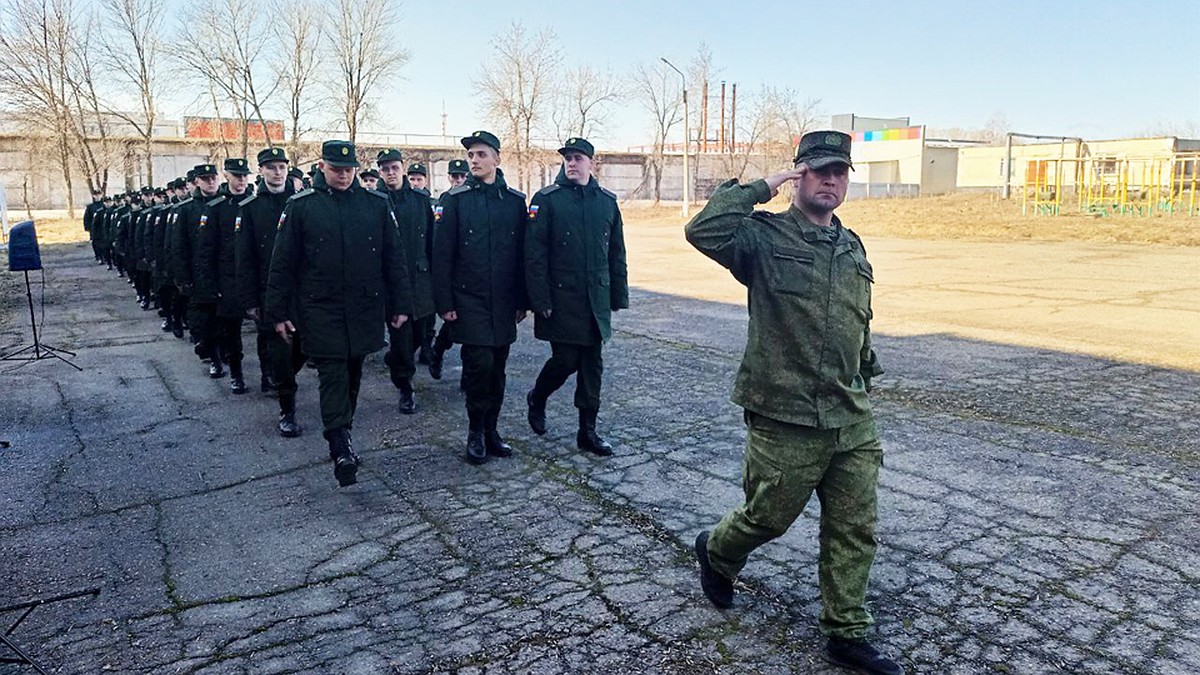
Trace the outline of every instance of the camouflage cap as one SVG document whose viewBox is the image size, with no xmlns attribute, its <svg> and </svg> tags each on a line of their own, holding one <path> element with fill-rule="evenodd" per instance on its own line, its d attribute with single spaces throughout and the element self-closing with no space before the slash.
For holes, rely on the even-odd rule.
<svg viewBox="0 0 1200 675">
<path fill-rule="evenodd" d="M 841 163 L 853 168 L 851 157 L 851 137 L 847 134 L 839 131 L 827 130 L 809 132 L 803 135 L 797 147 L 794 164 L 804 163 L 813 169 L 819 169 L 832 164 Z"/>
<path fill-rule="evenodd" d="M 285 150 L 278 147 L 273 147 L 260 150 L 257 154 L 256 159 L 259 167 L 269 162 L 275 161 L 290 162 Z"/>
<path fill-rule="evenodd" d="M 452 175 L 456 174 L 460 174 L 464 175 L 470 172 L 468 164 L 465 160 L 456 159 L 450 161 L 448 167 L 448 174 Z"/>
<path fill-rule="evenodd" d="M 358 167 L 359 163 L 356 156 L 356 149 L 354 144 L 348 141 L 340 140 L 327 140 L 322 145 L 322 150 L 321 159 L 327 164 L 334 167 Z"/>
<path fill-rule="evenodd" d="M 585 139 L 577 137 L 573 137 L 568 139 L 558 151 L 560 154 L 564 155 L 568 152 L 578 152 L 584 154 L 590 158 L 594 158 L 595 148 L 590 142 Z"/>
<path fill-rule="evenodd" d="M 389 148 L 378 152 L 375 163 L 380 164 L 391 161 L 403 161 L 402 153 L 397 149 L 393 148 Z"/>
<path fill-rule="evenodd" d="M 501 148 L 500 140 L 493 134 L 487 131 L 481 130 L 475 132 L 469 136 L 461 138 L 461 143 L 465 149 L 470 149 L 473 145 L 484 144 L 499 152 Z"/>
</svg>

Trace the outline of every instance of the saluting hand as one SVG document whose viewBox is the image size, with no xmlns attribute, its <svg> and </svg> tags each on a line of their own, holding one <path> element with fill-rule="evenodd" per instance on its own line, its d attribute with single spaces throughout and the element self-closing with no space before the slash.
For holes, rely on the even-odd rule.
<svg viewBox="0 0 1200 675">
<path fill-rule="evenodd" d="M 398 314 L 392 317 L 390 323 L 391 327 L 399 329 L 408 319 L 407 315 Z"/>
<path fill-rule="evenodd" d="M 806 164 L 801 163 L 794 168 L 769 176 L 764 179 L 771 191 L 772 197 L 776 196 L 781 185 L 786 182 L 803 178 L 809 170 Z"/>
<path fill-rule="evenodd" d="M 275 331 L 283 340 L 289 344 L 292 342 L 292 334 L 297 331 L 290 320 L 275 324 Z"/>
</svg>

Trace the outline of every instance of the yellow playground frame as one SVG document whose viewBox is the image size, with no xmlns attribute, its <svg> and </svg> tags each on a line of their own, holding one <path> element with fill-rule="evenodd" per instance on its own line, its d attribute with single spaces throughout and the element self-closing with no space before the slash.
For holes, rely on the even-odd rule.
<svg viewBox="0 0 1200 675">
<path fill-rule="evenodd" d="M 1023 189 L 1022 214 L 1060 215 L 1068 202 L 1067 195 L 1074 195 L 1075 212 L 1102 216 L 1123 215 L 1147 216 L 1160 215 L 1200 216 L 1200 152 L 1177 154 L 1171 157 L 1096 157 L 1032 159 L 1027 162 Z"/>
</svg>

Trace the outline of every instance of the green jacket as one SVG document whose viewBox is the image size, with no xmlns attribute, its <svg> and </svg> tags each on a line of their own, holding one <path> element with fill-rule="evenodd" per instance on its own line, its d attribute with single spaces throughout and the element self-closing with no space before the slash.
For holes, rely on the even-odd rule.
<svg viewBox="0 0 1200 675">
<path fill-rule="evenodd" d="M 85 208 L 83 216 L 83 226 L 85 231 L 92 233 L 92 224 L 97 214 L 101 212 L 103 208 L 103 201 L 91 201 Z M 91 239 L 96 239 L 93 233 Z"/>
<path fill-rule="evenodd" d="M 157 250 L 154 280 L 157 288 L 164 288 L 172 285 L 170 247 L 171 235 L 178 210 L 178 202 L 172 197 L 172 203 L 163 206 L 153 239 L 153 247 Z"/>
<path fill-rule="evenodd" d="M 414 296 L 414 318 L 424 318 L 434 314 L 434 308 L 430 262 L 434 216 L 427 194 L 412 188 L 404 177 L 401 189 L 393 191 L 384 186 L 400 229 L 400 234 L 407 257 L 406 261 Z"/>
<path fill-rule="evenodd" d="M 207 202 L 207 226 L 200 229 L 196 243 L 196 266 L 197 286 L 216 289 L 218 315 L 225 317 L 240 317 L 245 313 L 238 294 L 235 246 L 239 202 L 249 197 L 248 193 L 231 195 L 226 186 L 222 186 L 217 196 Z"/>
<path fill-rule="evenodd" d="M 236 234 L 236 256 L 238 293 L 242 310 L 257 308 L 262 312 L 271 260 L 279 219 L 288 200 L 294 193 L 290 179 L 285 182 L 283 193 L 271 194 L 264 185 L 260 187 L 254 195 L 241 201 Z"/>
<path fill-rule="evenodd" d="M 200 228 L 209 226 L 206 201 L 216 196 L 205 198 L 199 190 L 194 190 L 191 196 L 180 204 L 170 244 L 171 254 L 172 274 L 177 285 L 189 296 L 191 301 L 201 303 L 217 302 L 217 287 L 205 283 L 211 280 L 205 276 L 196 277 L 196 268 L 198 260 L 196 253 Z"/>
<path fill-rule="evenodd" d="M 834 218 L 831 228 L 813 225 L 794 207 L 780 214 L 752 210 L 756 204 L 770 201 L 770 188 L 761 180 L 743 186 L 731 180 L 718 187 L 707 205 L 686 227 L 687 240 L 697 249 L 731 271 L 734 277 L 748 288 L 749 321 L 747 342 L 731 400 L 746 409 L 783 422 L 819 428 L 839 428 L 872 418 L 867 392 L 872 377 L 882 373 L 872 348 L 870 330 L 873 271 L 859 237 Z"/>
<path fill-rule="evenodd" d="M 126 269 L 133 267 L 129 259 L 132 254 L 131 240 L 133 227 L 133 218 L 136 214 L 130 206 L 126 206 L 117 214 L 113 230 L 113 245 L 116 252 L 126 258 Z"/>
<path fill-rule="evenodd" d="M 527 213 L 524 194 L 507 186 L 499 169 L 496 181 L 489 186 L 470 176 L 467 182 L 445 193 L 440 200 L 441 213 L 434 234 L 433 278 L 435 303 L 439 314 L 456 310 L 458 317 L 452 324 L 455 341 L 464 344 L 486 346 L 506 346 L 516 341 L 516 312 L 528 309 L 523 268 L 524 240 Z"/>
<path fill-rule="evenodd" d="M 599 185 L 593 176 L 585 187 L 573 183 L 560 171 L 558 179 L 534 195 L 529 210 L 525 247 L 525 275 L 530 303 L 535 315 L 535 336 L 543 340 L 582 345 L 595 344 L 597 340 L 606 341 L 611 337 L 611 315 L 613 310 L 629 308 L 626 260 L 622 218 L 615 195 Z M 545 310 L 552 310 L 550 318 L 541 315 Z"/>
<path fill-rule="evenodd" d="M 150 221 L 150 207 L 143 207 L 134 215 L 132 222 L 133 228 L 131 240 L 131 246 L 136 267 L 139 271 L 149 271 L 150 267 L 147 255 L 146 240 L 147 229 Z"/>
<path fill-rule="evenodd" d="M 364 355 L 384 347 L 384 322 L 394 315 L 413 315 L 412 291 L 397 226 L 385 194 L 363 189 L 356 179 L 349 189 L 340 192 L 328 187 L 319 171 L 311 188 L 298 193 L 288 201 L 278 225 L 267 284 L 265 308 L 267 322 L 276 324 L 290 319 L 301 332 L 303 351 L 311 357 L 350 358 Z"/>
</svg>

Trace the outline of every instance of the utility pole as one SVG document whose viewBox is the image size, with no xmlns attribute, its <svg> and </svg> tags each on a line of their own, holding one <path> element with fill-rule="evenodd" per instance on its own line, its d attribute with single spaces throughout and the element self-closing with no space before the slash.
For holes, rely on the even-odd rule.
<svg viewBox="0 0 1200 675">
<path fill-rule="evenodd" d="M 664 57 L 660 57 L 662 61 L 678 74 L 681 79 L 684 120 L 683 173 L 683 203 L 681 211 L 684 218 L 690 217 L 690 169 L 689 158 L 690 150 L 688 104 L 686 78 L 682 72 Z"/>
</svg>

